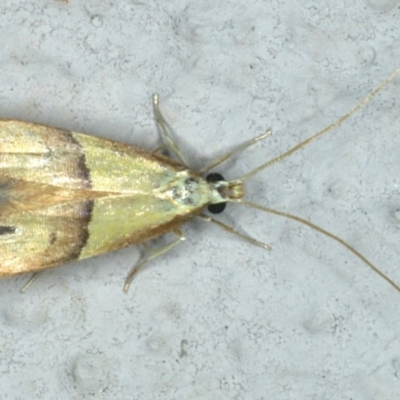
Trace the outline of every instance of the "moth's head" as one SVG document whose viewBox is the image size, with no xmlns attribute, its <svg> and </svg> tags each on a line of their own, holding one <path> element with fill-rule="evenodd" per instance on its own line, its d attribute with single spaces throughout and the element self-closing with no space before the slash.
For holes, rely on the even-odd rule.
<svg viewBox="0 0 400 400">
<path fill-rule="evenodd" d="M 241 181 L 233 181 L 229 182 L 225 181 L 222 175 L 218 173 L 211 173 L 206 176 L 206 181 L 210 184 L 212 192 L 217 193 L 212 203 L 207 206 L 208 211 L 213 214 L 218 214 L 224 211 L 227 202 L 238 199 L 242 199 L 244 195 L 243 185 Z"/>
</svg>

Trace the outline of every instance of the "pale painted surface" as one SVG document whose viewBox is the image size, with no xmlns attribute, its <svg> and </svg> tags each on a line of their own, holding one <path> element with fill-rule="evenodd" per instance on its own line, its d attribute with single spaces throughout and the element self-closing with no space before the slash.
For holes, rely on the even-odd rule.
<svg viewBox="0 0 400 400">
<path fill-rule="evenodd" d="M 126 296 L 122 291 L 124 278 L 139 255 L 134 248 L 43 274 L 24 296 L 18 292 L 28 277 L 0 281 L 0 399 L 183 399 L 297 400 L 324 399 L 392 400 L 400 397 L 400 296 L 349 252 L 304 226 L 242 207 L 230 206 L 222 220 L 273 246 L 273 252 L 258 249 L 198 220 L 186 227 L 187 241 L 139 276 Z M 400 65 L 400 2 L 392 0 L 328 1 L 192 1 L 30 1 L 3 1 L 0 7 L 1 72 L 0 77 L 1 116 L 39 122 L 129 142 L 149 148 L 157 147 L 157 136 L 151 113 L 151 94 L 159 92 L 164 113 L 176 131 L 176 137 L 196 168 L 245 140 L 272 128 L 274 135 L 219 171 L 227 178 L 237 177 L 320 129 L 345 112 Z M 400 93 L 398 80 L 340 129 L 248 182 L 246 187 L 252 200 L 303 216 L 343 237 L 400 283 L 400 188 Z"/>
</svg>

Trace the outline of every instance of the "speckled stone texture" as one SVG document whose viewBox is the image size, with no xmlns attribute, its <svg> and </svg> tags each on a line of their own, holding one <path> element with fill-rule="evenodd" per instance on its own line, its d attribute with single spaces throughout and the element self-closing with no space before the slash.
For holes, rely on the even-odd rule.
<svg viewBox="0 0 400 400">
<path fill-rule="evenodd" d="M 345 400 L 392 400 L 400 397 L 400 295 L 343 247 L 303 225 L 237 205 L 230 205 L 220 219 L 234 228 L 272 245 L 273 251 L 267 252 L 199 220 L 185 226 L 186 242 L 158 260 L 136 278 L 126 296 L 122 291 L 124 278 L 140 254 L 136 247 L 42 273 L 25 295 L 18 293 L 28 276 L 0 280 L 0 400 L 72 399 L 197 400 Z M 158 147 L 158 138 L 151 107 L 151 94 L 160 93 L 161 107 L 192 167 L 197 169 L 237 145 L 271 128 L 274 135 L 217 169 L 227 178 L 233 180 L 338 119 L 400 65 L 400 2 L 395 0 L 325 1 L 239 1 L 99 1 L 12 0 L 0 4 L 0 91 L 1 117 L 27 120 L 123 141 L 151 149 Z M 399 78 L 367 106 L 337 130 L 246 182 L 249 200 L 302 216 L 342 237 L 399 283 L 400 196 L 399 159 L 400 155 Z"/>
</svg>

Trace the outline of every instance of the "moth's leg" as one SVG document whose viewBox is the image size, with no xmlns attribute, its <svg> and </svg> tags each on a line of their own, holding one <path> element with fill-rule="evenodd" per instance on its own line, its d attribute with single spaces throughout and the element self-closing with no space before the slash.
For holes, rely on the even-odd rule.
<svg viewBox="0 0 400 400">
<path fill-rule="evenodd" d="M 200 170 L 198 173 L 202 175 L 206 173 L 210 170 L 226 161 L 237 154 L 242 152 L 249 147 L 258 142 L 268 137 L 272 134 L 272 130 L 269 130 L 264 133 L 254 138 L 249 140 L 223 155 L 219 158 Z"/>
<path fill-rule="evenodd" d="M 213 223 L 218 226 L 224 230 L 241 238 L 245 240 L 254 245 L 256 245 L 263 248 L 267 250 L 272 250 L 271 246 L 266 243 L 262 242 L 259 241 L 245 234 L 239 232 L 235 230 L 231 227 L 209 216 L 202 214 L 201 214 L 197 217 L 207 222 L 209 222 Z"/>
<path fill-rule="evenodd" d="M 168 156 L 170 152 L 168 148 L 164 145 L 161 145 L 156 148 L 152 150 L 152 153 L 157 155 Z"/>
<path fill-rule="evenodd" d="M 37 278 L 37 277 L 39 274 L 39 272 L 34 272 L 26 284 L 20 289 L 20 293 L 24 293 L 32 284 Z"/>
<path fill-rule="evenodd" d="M 167 149 L 163 146 L 159 146 L 153 150 L 152 149 L 152 153 L 157 154 L 163 154 Z"/>
<path fill-rule="evenodd" d="M 129 289 L 130 285 L 135 276 L 139 272 L 152 260 L 166 253 L 175 247 L 185 239 L 185 238 L 180 230 L 177 230 L 173 232 L 178 235 L 177 239 L 166 245 L 152 250 L 145 254 L 142 258 L 137 265 L 135 265 L 128 275 L 125 281 L 124 290 L 125 294 Z"/>
<path fill-rule="evenodd" d="M 157 123 L 160 128 L 161 132 L 160 133 L 164 144 L 168 151 L 172 153 L 183 165 L 188 166 L 187 162 L 177 143 L 175 142 L 170 133 L 170 129 L 168 124 L 162 114 L 159 108 L 159 98 L 158 94 L 153 94 L 153 105 L 154 115 Z"/>
</svg>

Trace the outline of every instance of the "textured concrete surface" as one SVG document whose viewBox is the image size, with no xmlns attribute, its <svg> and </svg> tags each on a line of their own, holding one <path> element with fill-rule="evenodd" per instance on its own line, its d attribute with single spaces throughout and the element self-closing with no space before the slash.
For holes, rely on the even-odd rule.
<svg viewBox="0 0 400 400">
<path fill-rule="evenodd" d="M 127 296 L 122 291 L 123 280 L 140 253 L 134 248 L 43 273 L 26 294 L 18 293 L 28 276 L 0 280 L 0 399 L 222 399 L 308 399 L 394 399 L 400 397 L 400 295 L 345 248 L 303 225 L 232 204 L 220 218 L 232 226 L 274 246 L 271 252 L 259 249 L 199 220 L 185 226 L 186 242 L 155 262 L 134 281 Z M 151 93 L 160 92 L 162 107 L 194 169 L 271 127 L 274 135 L 220 168 L 226 178 L 235 178 L 318 131 L 349 110 L 400 65 L 400 2 L 395 0 L 317 1 L 202 1 L 31 1 L 13 0 L 0 4 L 0 100 L 2 117 L 29 120 L 154 148 L 158 139 L 151 109 Z M 248 199 L 302 216 L 342 237 L 394 279 L 400 283 L 399 248 L 400 223 L 399 176 L 400 145 L 399 78 L 367 106 L 339 129 L 247 182 Z"/>
</svg>

